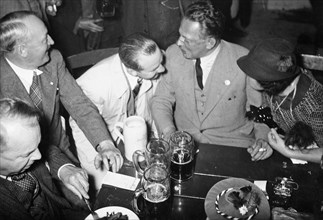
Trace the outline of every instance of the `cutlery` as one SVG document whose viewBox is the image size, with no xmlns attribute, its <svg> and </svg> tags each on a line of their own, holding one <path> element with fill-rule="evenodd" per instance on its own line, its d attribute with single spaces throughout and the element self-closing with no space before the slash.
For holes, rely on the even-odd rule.
<svg viewBox="0 0 323 220">
<path fill-rule="evenodd" d="M 95 220 L 99 219 L 99 218 L 98 214 L 94 211 L 93 211 L 89 202 L 87 199 L 83 198 L 89 210 L 90 211 L 93 218 L 93 220 Z"/>
</svg>

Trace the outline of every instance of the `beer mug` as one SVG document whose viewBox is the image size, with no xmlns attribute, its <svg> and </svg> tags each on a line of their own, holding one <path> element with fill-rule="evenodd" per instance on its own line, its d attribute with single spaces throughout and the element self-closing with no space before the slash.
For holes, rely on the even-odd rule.
<svg viewBox="0 0 323 220">
<path fill-rule="evenodd" d="M 123 123 L 118 121 L 115 125 L 115 129 L 114 129 L 117 136 L 123 141 L 124 145 L 125 152 L 125 156 L 127 160 L 132 161 L 132 157 L 133 153 L 137 150 L 145 150 L 147 143 L 147 128 L 145 120 L 142 117 L 138 116 L 129 116 Z M 119 131 L 122 130 L 122 133 Z"/>
<path fill-rule="evenodd" d="M 179 182 L 186 180 L 192 177 L 193 176 L 194 166 L 193 160 L 194 158 L 194 147 L 193 140 L 192 136 L 188 133 L 184 131 L 176 131 L 171 135 L 170 140 L 170 145 L 172 153 L 171 158 L 171 178 Z"/>
<path fill-rule="evenodd" d="M 109 17 L 113 17 L 115 14 L 116 9 L 117 5 L 117 1 L 115 0 L 97 0 L 96 3 L 96 8 L 98 13 L 100 17 L 105 18 Z"/>
<path fill-rule="evenodd" d="M 133 155 L 133 162 L 137 172 L 141 175 L 143 175 L 144 170 L 141 168 L 139 160 L 140 158 L 145 159 L 146 168 L 147 167 L 156 164 L 163 167 L 167 170 L 169 170 L 171 157 L 171 153 L 169 144 L 164 140 L 159 138 L 152 138 L 148 144 L 145 150 L 145 151 L 140 150 L 136 150 Z"/>
<path fill-rule="evenodd" d="M 138 208 L 138 199 L 141 194 L 145 201 L 145 206 L 154 206 L 163 203 L 169 198 L 170 194 L 170 182 L 169 173 L 164 167 L 154 164 L 146 169 L 141 180 L 141 188 L 137 189 L 134 196 L 133 203 L 133 208 L 136 213 L 140 213 L 144 211 Z"/>
</svg>

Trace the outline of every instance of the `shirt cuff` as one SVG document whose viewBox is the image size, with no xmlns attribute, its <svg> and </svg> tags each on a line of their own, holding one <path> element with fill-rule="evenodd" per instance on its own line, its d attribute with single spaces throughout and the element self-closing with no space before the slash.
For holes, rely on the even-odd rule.
<svg viewBox="0 0 323 220">
<path fill-rule="evenodd" d="M 58 170 L 57 175 L 58 173 L 58 177 L 61 181 L 60 173 L 61 169 L 67 166 L 71 166 L 75 167 L 75 165 L 70 163 L 69 163 L 62 165 Z"/>
</svg>

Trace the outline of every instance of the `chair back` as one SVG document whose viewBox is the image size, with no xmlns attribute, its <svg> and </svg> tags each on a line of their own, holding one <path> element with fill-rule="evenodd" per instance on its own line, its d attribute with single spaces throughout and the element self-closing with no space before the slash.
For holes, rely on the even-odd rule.
<svg viewBox="0 0 323 220">
<path fill-rule="evenodd" d="M 107 48 L 88 51 L 83 52 L 78 54 L 72 55 L 66 58 L 66 60 L 67 66 L 74 77 L 75 78 L 77 78 L 85 72 L 89 68 L 103 59 L 115 54 L 118 53 L 118 48 L 114 47 L 116 48 Z"/>
</svg>

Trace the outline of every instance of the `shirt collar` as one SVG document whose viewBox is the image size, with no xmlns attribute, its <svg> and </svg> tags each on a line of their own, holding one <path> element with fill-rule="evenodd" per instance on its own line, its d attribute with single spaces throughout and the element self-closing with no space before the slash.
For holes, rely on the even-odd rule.
<svg viewBox="0 0 323 220">
<path fill-rule="evenodd" d="M 219 53 L 221 46 L 221 42 L 214 50 L 213 52 L 206 56 L 200 58 L 201 62 L 201 66 L 202 65 L 210 63 L 214 64 L 213 63 Z"/>
<path fill-rule="evenodd" d="M 31 74 L 33 74 L 35 71 L 37 75 L 39 75 L 43 73 L 44 72 L 38 69 L 31 70 L 29 69 L 25 69 L 20 67 L 16 65 L 6 58 L 5 58 L 7 62 L 8 62 L 11 67 L 15 72 L 16 73 L 20 75 L 24 73 Z"/>
</svg>

